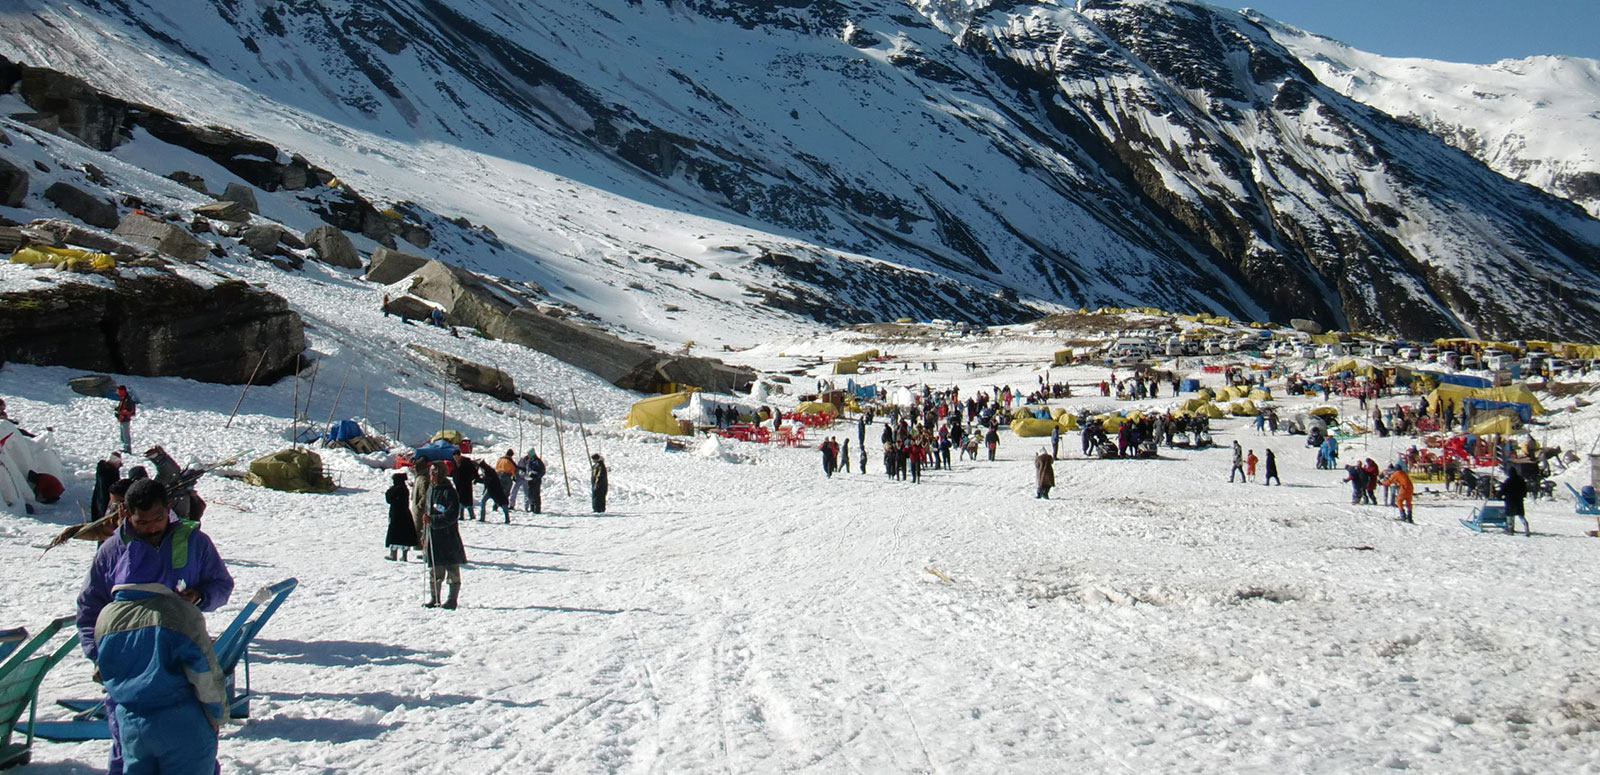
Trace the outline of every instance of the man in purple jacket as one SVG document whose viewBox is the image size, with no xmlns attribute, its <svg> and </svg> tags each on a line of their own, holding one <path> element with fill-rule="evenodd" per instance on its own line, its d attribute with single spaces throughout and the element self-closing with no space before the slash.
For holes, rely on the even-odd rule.
<svg viewBox="0 0 1600 775">
<path fill-rule="evenodd" d="M 227 602 L 235 584 L 210 538 L 198 528 L 198 523 L 178 520 L 170 514 L 169 499 L 164 486 L 152 479 L 136 480 L 124 497 L 128 516 L 123 525 L 100 546 L 78 600 L 77 625 L 83 651 L 92 662 L 98 661 L 95 626 L 102 609 L 112 600 L 112 587 L 133 584 L 158 584 L 177 591 L 179 596 L 205 612 L 215 611 Z M 107 775 L 122 775 L 123 762 L 115 709 L 108 697 L 107 713 L 112 735 L 112 747 Z"/>
</svg>

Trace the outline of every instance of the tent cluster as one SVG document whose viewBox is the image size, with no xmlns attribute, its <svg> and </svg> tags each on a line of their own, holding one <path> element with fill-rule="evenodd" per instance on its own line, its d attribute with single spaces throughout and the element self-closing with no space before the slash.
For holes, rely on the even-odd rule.
<svg viewBox="0 0 1600 775">
<path fill-rule="evenodd" d="M 861 363 L 880 357 L 880 350 L 873 349 L 845 357 L 833 365 L 833 374 L 858 374 Z"/>
</svg>

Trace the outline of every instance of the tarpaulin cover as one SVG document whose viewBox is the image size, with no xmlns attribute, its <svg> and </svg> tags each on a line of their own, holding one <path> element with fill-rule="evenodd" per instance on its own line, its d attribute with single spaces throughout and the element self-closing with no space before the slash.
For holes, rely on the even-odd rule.
<svg viewBox="0 0 1600 775">
<path fill-rule="evenodd" d="M 842 360 L 834 363 L 832 373 L 838 375 L 842 375 L 855 374 L 859 373 L 859 362 L 854 360 Z"/>
<path fill-rule="evenodd" d="M 1185 379 L 1180 381 L 1180 392 L 1194 392 L 1200 390 L 1200 384 L 1198 379 Z"/>
<path fill-rule="evenodd" d="M 1232 415 L 1237 416 L 1254 416 L 1258 414 L 1258 410 L 1253 401 L 1246 399 L 1247 400 L 1236 401 L 1232 403 L 1229 410 Z"/>
<path fill-rule="evenodd" d="M 1524 424 L 1532 419 L 1532 408 L 1528 403 L 1496 401 L 1478 398 L 1468 398 L 1463 402 L 1463 407 L 1472 413 L 1485 413 L 1495 410 L 1504 409 L 1509 410 L 1517 415 Z M 1478 420 L 1478 414 L 1473 414 L 1474 420 Z"/>
<path fill-rule="evenodd" d="M 358 423 L 351 419 L 344 419 L 331 424 L 323 438 L 327 441 L 346 441 L 364 436 L 364 432 Z"/>
<path fill-rule="evenodd" d="M 1475 421 L 1470 428 L 1470 433 L 1478 435 L 1498 434 L 1503 436 L 1510 435 L 1515 432 L 1515 421 L 1513 416 L 1509 414 L 1497 414 Z"/>
<path fill-rule="evenodd" d="M 682 435 L 682 430 L 678 421 L 673 415 L 673 410 L 686 403 L 692 393 L 685 391 L 644 399 L 634 404 L 625 418 L 624 427 L 637 427 L 646 431 L 672 435 Z"/>
<path fill-rule="evenodd" d="M 838 409 L 834 404 L 826 402 L 801 402 L 796 407 L 795 412 L 803 414 L 816 414 L 834 416 L 838 415 Z"/>
<path fill-rule="evenodd" d="M 450 429 L 446 429 L 438 432 L 431 437 L 430 441 L 437 441 L 442 440 L 458 446 L 465 437 L 458 430 Z"/>
<path fill-rule="evenodd" d="M 279 491 L 325 493 L 336 489 L 335 483 L 324 474 L 320 456 L 308 449 L 294 448 L 273 453 L 252 461 L 246 478 L 247 482 Z"/>
<path fill-rule="evenodd" d="M 1014 434 L 1020 437 L 1035 437 L 1051 435 L 1052 431 L 1060 427 L 1057 423 L 1051 420 L 1026 417 L 1015 419 L 1009 425 Z"/>
<path fill-rule="evenodd" d="M 1321 405 L 1308 410 L 1310 415 L 1329 418 L 1338 416 L 1339 412 L 1337 408 L 1330 405 Z"/>
<path fill-rule="evenodd" d="M 443 439 L 439 439 L 418 447 L 415 450 L 414 457 L 435 461 L 447 460 L 452 458 L 458 450 L 458 447 Z"/>
</svg>

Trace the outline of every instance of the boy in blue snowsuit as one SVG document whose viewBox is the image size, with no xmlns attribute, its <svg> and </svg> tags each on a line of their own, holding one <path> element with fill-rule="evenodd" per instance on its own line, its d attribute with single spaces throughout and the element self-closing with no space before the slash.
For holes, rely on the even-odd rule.
<svg viewBox="0 0 1600 775">
<path fill-rule="evenodd" d="M 99 548 L 78 601 L 77 625 L 84 654 L 99 665 L 97 626 L 102 611 L 113 603 L 114 588 L 124 585 L 159 584 L 198 609 L 196 613 L 213 611 L 227 603 L 235 584 L 210 538 L 192 522 L 180 522 L 169 514 L 169 499 L 164 486 L 151 479 L 136 480 L 125 495 L 126 520 Z M 125 771 L 117 703 L 119 699 L 108 682 L 107 715 L 113 739 L 107 775 L 122 775 Z"/>
<path fill-rule="evenodd" d="M 163 584 L 118 584 L 109 603 L 102 609 L 95 627 L 98 669 L 108 695 L 112 698 L 125 775 L 211 775 L 217 770 L 217 730 L 226 720 L 223 680 L 200 609 Z"/>
</svg>

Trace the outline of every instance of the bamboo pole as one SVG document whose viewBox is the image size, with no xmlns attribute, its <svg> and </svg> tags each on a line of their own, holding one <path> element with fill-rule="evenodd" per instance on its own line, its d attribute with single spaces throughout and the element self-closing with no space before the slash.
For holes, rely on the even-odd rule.
<svg viewBox="0 0 1600 775">
<path fill-rule="evenodd" d="M 590 459 L 592 453 L 587 442 L 587 433 L 581 417 L 581 409 L 578 404 L 575 390 L 569 384 L 569 391 L 574 402 L 574 415 L 579 425 L 581 437 L 583 441 L 586 460 Z"/>
<path fill-rule="evenodd" d="M 552 409 L 551 413 L 555 423 L 555 430 L 562 467 L 563 477 L 567 495 L 571 496 L 570 480 L 568 474 L 566 459 L 564 453 L 564 446 L 559 415 Z"/>
<path fill-rule="evenodd" d="M 331 426 L 331 422 L 336 411 L 352 369 L 353 369 L 353 362 L 347 368 L 346 373 L 342 379 L 334 401 L 330 410 L 326 423 Z"/>
<path fill-rule="evenodd" d="M 242 403 L 259 371 L 267 354 L 265 347 L 260 357 L 244 387 L 238 400 L 228 420 L 225 424 L 225 429 L 231 426 L 231 422 L 234 418 L 242 405 Z"/>
<path fill-rule="evenodd" d="M 447 423 L 447 382 L 441 381 L 440 389 L 441 391 L 441 412 L 440 431 L 445 430 Z"/>
<path fill-rule="evenodd" d="M 402 413 L 403 401 L 397 397 L 397 415 L 395 431 L 395 437 L 394 442 L 403 444 L 403 436 L 402 425 L 403 411 Z"/>
<path fill-rule="evenodd" d="M 313 398 L 315 383 L 320 372 L 320 366 L 322 361 L 320 359 L 313 363 L 312 377 L 307 388 L 307 400 L 303 412 L 309 421 L 309 408 Z"/>
<path fill-rule="evenodd" d="M 297 354 L 295 376 L 294 403 L 291 415 L 291 441 L 294 446 L 298 447 L 298 436 L 297 429 L 299 410 L 299 400 L 300 372 L 302 364 L 302 360 L 301 355 Z"/>
</svg>

